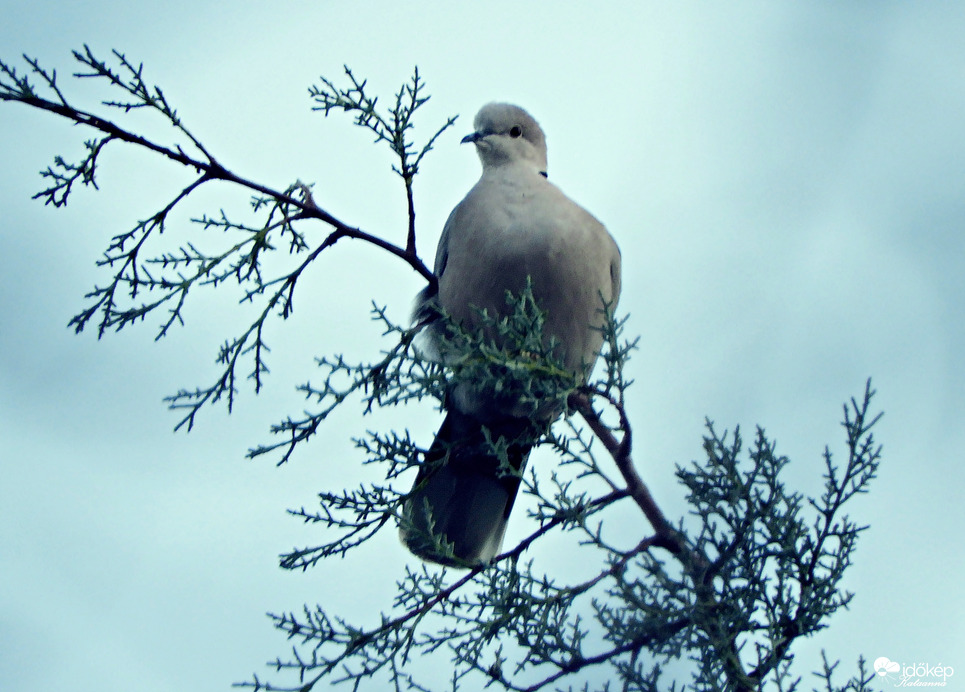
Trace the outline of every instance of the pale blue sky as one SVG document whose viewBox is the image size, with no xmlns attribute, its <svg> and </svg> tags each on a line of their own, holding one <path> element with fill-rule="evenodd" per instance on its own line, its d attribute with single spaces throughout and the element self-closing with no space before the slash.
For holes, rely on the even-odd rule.
<svg viewBox="0 0 965 692">
<path fill-rule="evenodd" d="M 429 261 L 443 220 L 479 174 L 474 152 L 457 144 L 480 104 L 497 99 L 520 103 L 547 131 L 551 179 L 608 225 L 623 250 L 625 283 L 621 306 L 642 341 L 629 370 L 636 382 L 630 403 L 640 469 L 669 516 L 686 511 L 672 466 L 700 456 L 704 415 L 723 427 L 763 425 L 793 461 L 789 479 L 807 493 L 819 492 L 822 447 L 841 453 L 840 405 L 872 376 L 886 415 L 876 434 L 886 450 L 879 480 L 850 509 L 856 521 L 870 524 L 846 583 L 858 596 L 825 632 L 797 648 L 802 673 L 817 667 L 822 646 L 850 669 L 858 656 L 965 667 L 963 509 L 965 418 L 965 233 L 965 8 L 950 3 L 888 2 L 607 3 L 514 3 L 258 2 L 142 3 L 3 3 L 0 54 L 8 62 L 25 52 L 67 77 L 70 51 L 86 43 L 103 56 L 116 47 L 144 64 L 195 134 L 233 171 L 281 188 L 296 178 L 316 182 L 316 201 L 344 220 L 401 243 L 405 202 L 385 154 L 343 118 L 311 113 L 307 87 L 349 65 L 387 98 L 418 64 L 433 97 L 420 133 L 459 113 L 416 182 L 421 254 Z M 79 189 L 63 211 L 30 200 L 55 154 L 76 158 L 88 133 L 15 104 L 0 106 L 0 273 L 0 488 L 0 685 L 5 691 L 226 689 L 289 648 L 262 614 L 343 600 L 345 613 L 369 623 L 385 608 L 408 557 L 391 532 L 352 558 L 301 574 L 279 570 L 276 554 L 318 539 L 283 510 L 311 503 L 320 489 L 357 484 L 366 472 L 347 438 L 373 424 L 344 411 L 300 458 L 283 468 L 242 458 L 248 447 L 266 441 L 269 424 L 304 407 L 294 385 L 314 375 L 312 356 L 341 351 L 363 355 L 373 348 L 375 330 L 366 317 L 372 298 L 402 320 L 421 282 L 404 266 L 361 246 L 341 245 L 321 261 L 297 301 L 295 318 L 272 331 L 272 374 L 264 396 L 245 395 L 234 416 L 208 410 L 190 435 L 170 433 L 177 419 L 161 402 L 162 396 L 212 379 L 217 347 L 244 319 L 231 296 L 202 298 L 187 311 L 188 326 L 155 344 L 155 321 L 97 341 L 94 333 L 75 336 L 65 325 L 103 274 L 94 264 L 110 237 L 159 208 L 189 180 L 178 168 L 116 145 L 103 159 L 99 192 Z M 199 198 L 192 212 L 245 209 L 247 195 L 224 187 Z M 439 416 L 403 409 L 384 419 L 428 438 Z M 94 99 L 100 94 L 91 83 L 66 83 L 71 96 Z M 526 533 L 525 515 L 516 513 L 511 531 Z"/>
</svg>

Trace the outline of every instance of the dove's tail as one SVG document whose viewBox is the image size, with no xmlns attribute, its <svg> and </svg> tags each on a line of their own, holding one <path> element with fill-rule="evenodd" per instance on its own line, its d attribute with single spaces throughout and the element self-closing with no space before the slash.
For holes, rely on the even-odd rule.
<svg viewBox="0 0 965 692">
<path fill-rule="evenodd" d="M 498 553 L 521 480 L 521 476 L 534 440 L 530 420 L 510 418 L 485 428 L 478 420 L 452 409 L 447 415 L 433 443 L 427 452 L 413 488 L 404 505 L 401 538 L 409 550 L 422 559 L 451 566 L 470 567 L 488 563 Z"/>
</svg>

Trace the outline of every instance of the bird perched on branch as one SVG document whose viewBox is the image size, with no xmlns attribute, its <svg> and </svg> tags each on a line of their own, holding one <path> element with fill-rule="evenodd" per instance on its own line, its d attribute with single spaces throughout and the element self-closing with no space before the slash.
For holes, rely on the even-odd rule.
<svg viewBox="0 0 965 692">
<path fill-rule="evenodd" d="M 471 332 L 482 329 L 499 345 L 500 337 L 481 315 L 500 316 L 514 309 L 507 302 L 507 291 L 518 297 L 529 287 L 539 308 L 545 312 L 544 342 L 556 341 L 553 353 L 579 382 L 586 382 L 603 342 L 604 308 L 614 309 L 620 292 L 621 262 L 619 249 L 604 226 L 547 180 L 547 152 L 544 134 L 537 122 L 522 108 L 504 103 L 491 103 L 481 108 L 474 121 L 475 131 L 461 141 L 474 144 L 482 164 L 482 177 L 448 217 L 437 250 L 434 271 L 438 282 L 418 294 L 414 322 L 427 324 L 429 346 L 442 353 L 446 337 L 444 316 Z M 445 420 L 427 453 L 413 488 L 404 505 L 401 536 L 408 549 L 425 560 L 466 567 L 488 563 L 498 553 L 520 482 L 520 476 L 540 425 L 544 428 L 562 412 L 558 405 L 524 412 L 512 401 L 473 381 L 454 381 L 447 395 Z M 500 450 L 513 472 L 500 465 Z"/>
</svg>

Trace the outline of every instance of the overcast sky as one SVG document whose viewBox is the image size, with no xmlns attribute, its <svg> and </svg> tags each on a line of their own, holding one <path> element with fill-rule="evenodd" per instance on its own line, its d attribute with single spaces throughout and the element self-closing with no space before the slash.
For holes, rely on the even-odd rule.
<svg viewBox="0 0 965 692">
<path fill-rule="evenodd" d="M 102 57 L 115 47 L 145 66 L 197 137 L 231 170 L 274 187 L 313 180 L 317 202 L 343 220 L 401 244 L 405 228 L 405 200 L 386 153 L 344 118 L 313 113 L 306 89 L 322 75 L 338 80 L 345 63 L 387 100 L 417 64 L 433 97 L 416 134 L 427 136 L 451 114 L 461 117 L 431 153 L 416 184 L 420 253 L 429 262 L 445 217 L 479 175 L 473 150 L 459 144 L 479 106 L 494 99 L 527 107 L 548 134 L 550 178 L 607 225 L 623 250 L 626 328 L 642 338 L 628 373 L 636 380 L 629 406 L 640 469 L 668 516 L 686 512 L 672 466 L 700 457 L 704 416 L 723 428 L 763 426 L 792 460 L 788 481 L 812 495 L 820 491 L 822 447 L 844 453 L 840 406 L 872 376 L 885 417 L 876 432 L 885 456 L 872 490 L 849 508 L 853 519 L 868 525 L 845 584 L 858 595 L 823 633 L 796 648 L 802 673 L 817 668 L 822 647 L 850 670 L 858 656 L 965 668 L 963 505 L 965 430 L 965 319 L 965 5 L 925 2 L 577 3 L 288 2 L 53 3 L 2 3 L 0 53 L 10 63 L 25 53 L 58 70 L 65 92 L 92 107 L 103 94 L 90 83 L 70 83 L 70 51 L 87 43 Z M 187 325 L 155 344 L 156 318 L 119 334 L 73 333 L 65 325 L 85 304 L 82 295 L 109 276 L 94 264 L 112 236 L 156 211 L 190 180 L 184 170 L 115 144 L 103 158 L 98 191 L 79 189 L 62 211 L 30 200 L 55 154 L 76 160 L 89 133 L 20 105 L 0 103 L 0 316 L 0 687 L 4 690 L 225 690 L 289 649 L 263 614 L 343 601 L 344 611 L 365 623 L 387 608 L 408 556 L 391 531 L 350 559 L 299 574 L 278 569 L 277 554 L 321 539 L 284 510 L 313 504 L 317 491 L 359 483 L 361 457 L 348 440 L 372 424 L 347 410 L 287 467 L 243 459 L 248 447 L 269 441 L 268 426 L 305 406 L 293 386 L 317 375 L 311 357 L 343 351 L 364 358 L 379 346 L 367 310 L 374 299 L 403 321 L 421 281 L 406 267 L 363 246 L 341 244 L 322 259 L 297 298 L 295 318 L 272 329 L 269 388 L 257 399 L 247 389 L 234 415 L 209 409 L 191 434 L 171 433 L 178 419 L 162 402 L 164 395 L 211 381 L 218 345 L 245 326 L 233 297 L 201 297 L 186 311 Z M 170 238 L 193 238 L 189 214 L 245 211 L 248 194 L 225 187 L 201 195 Z M 393 422 L 428 440 L 440 416 L 415 409 L 393 413 Z M 526 515 L 515 513 L 511 532 L 527 533 Z M 131 126 L 151 126 L 139 113 Z"/>
</svg>

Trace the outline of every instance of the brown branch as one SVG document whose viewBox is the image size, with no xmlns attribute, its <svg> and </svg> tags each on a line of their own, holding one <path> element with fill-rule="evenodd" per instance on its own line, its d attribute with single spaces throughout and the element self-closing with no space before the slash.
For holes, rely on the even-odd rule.
<svg viewBox="0 0 965 692">
<path fill-rule="evenodd" d="M 675 532 L 656 503 L 646 485 L 637 473 L 630 455 L 631 441 L 631 430 L 623 408 L 614 402 L 620 416 L 620 427 L 624 432 L 623 439 L 617 440 L 612 431 L 602 420 L 593 407 L 589 397 L 585 392 L 579 391 L 571 394 L 568 399 L 568 405 L 578 411 L 614 460 L 627 485 L 627 489 L 657 533 L 670 539 Z"/>
<path fill-rule="evenodd" d="M 517 692 L 536 692 L 552 682 L 588 667 L 608 662 L 612 659 L 625 654 L 630 653 L 633 659 L 637 657 L 640 650 L 655 641 L 655 637 L 648 635 L 640 635 L 625 643 L 596 655 L 576 661 L 538 682 L 526 687 L 509 686 L 508 688 Z M 681 618 L 666 626 L 671 633 L 678 632 L 691 624 L 689 619 Z"/>
<path fill-rule="evenodd" d="M 578 411 L 613 459 L 627 486 L 627 491 L 641 509 L 656 532 L 654 544 L 664 548 L 679 556 L 685 554 L 695 557 L 683 538 L 670 524 L 654 499 L 647 486 L 637 472 L 631 456 L 631 428 L 623 407 L 616 401 L 601 392 L 592 391 L 592 394 L 603 396 L 616 408 L 620 417 L 620 428 L 624 433 L 623 438 L 618 440 L 593 407 L 588 391 L 576 391 L 567 398 L 569 406 Z"/>
<path fill-rule="evenodd" d="M 406 191 L 408 215 L 408 226 L 406 244 L 406 251 L 414 256 L 416 255 L 416 242 L 415 211 L 412 186 L 413 181 L 412 174 L 404 177 Z"/>
<path fill-rule="evenodd" d="M 303 200 L 237 175 L 223 166 L 211 155 L 202 149 L 208 160 L 203 160 L 189 156 L 179 147 L 173 149 L 163 146 L 120 127 L 111 121 L 76 108 L 35 96 L 2 99 L 17 100 L 29 106 L 55 114 L 79 124 L 89 126 L 118 140 L 148 149 L 184 166 L 191 168 L 202 174 L 203 180 L 219 180 L 236 184 L 267 196 L 301 210 L 291 220 L 315 218 L 335 228 L 322 245 L 327 248 L 342 238 L 352 238 L 372 244 L 400 258 L 432 284 L 436 280 L 434 274 L 416 255 L 413 241 L 407 239 L 407 247 L 400 247 L 341 221 L 309 199 Z"/>
<path fill-rule="evenodd" d="M 420 605 L 391 620 L 386 620 L 381 626 L 367 632 L 360 633 L 360 637 L 370 640 L 384 633 L 398 629 L 414 620 L 410 628 L 440 603 L 447 600 L 457 591 L 472 581 L 479 574 L 498 562 L 517 559 L 533 542 L 566 520 L 566 515 L 561 512 L 519 543 L 514 548 L 495 557 L 491 564 L 475 566 L 464 575 L 448 586 L 439 590 Z M 632 557 L 658 544 L 657 536 L 644 540 L 615 563 L 594 578 L 578 587 L 580 593 L 584 592 L 604 578 L 620 571 Z M 326 664 L 323 671 L 307 682 L 300 690 L 310 690 L 339 663 L 349 656 L 357 649 L 357 645 L 347 645 L 344 651 Z M 578 665 L 574 664 L 561 671 L 554 679 L 583 667 L 603 662 L 625 651 L 621 648 L 600 655 L 580 660 Z M 590 501 L 587 505 L 587 509 L 607 505 L 627 496 L 626 491 L 617 490 Z M 406 651 L 404 659 L 409 657 Z"/>
</svg>

